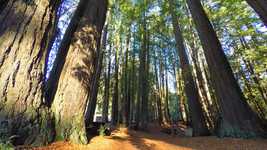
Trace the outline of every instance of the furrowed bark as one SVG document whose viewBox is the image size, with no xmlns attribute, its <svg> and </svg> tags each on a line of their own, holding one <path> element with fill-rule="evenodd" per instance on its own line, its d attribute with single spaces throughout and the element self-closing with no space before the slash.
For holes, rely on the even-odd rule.
<svg viewBox="0 0 267 150">
<path fill-rule="evenodd" d="M 1 1 L 0 18 L 0 94 L 0 121 L 1 127 L 0 134 L 8 137 L 16 135 L 13 141 L 14 145 L 23 144 L 27 144 L 40 145 L 50 143 L 53 139 L 52 117 L 48 109 L 44 104 L 43 91 L 43 86 L 45 58 L 50 40 L 51 40 L 55 25 L 56 10 L 60 1 L 36 0 L 32 2 L 27 2 L 20 0 L 10 0 L 8 1 Z"/>
<path fill-rule="evenodd" d="M 66 45 L 60 46 L 59 52 L 65 51 L 66 54 L 63 54 L 62 59 L 55 62 L 54 71 L 50 78 L 58 77 L 58 84 L 51 88 L 51 92 L 56 94 L 54 96 L 50 96 L 52 102 L 52 110 L 55 116 L 56 140 L 69 140 L 75 143 L 79 143 L 84 144 L 88 143 L 86 132 L 86 122 L 85 124 L 87 105 L 93 96 L 91 89 L 94 90 L 95 85 L 93 80 L 97 73 L 98 56 L 102 30 L 105 20 L 107 8 L 107 0 L 82 0 L 79 4 L 74 16 L 79 18 L 74 18 L 74 22 L 71 23 L 72 26 L 68 30 L 65 36 Z"/>
</svg>

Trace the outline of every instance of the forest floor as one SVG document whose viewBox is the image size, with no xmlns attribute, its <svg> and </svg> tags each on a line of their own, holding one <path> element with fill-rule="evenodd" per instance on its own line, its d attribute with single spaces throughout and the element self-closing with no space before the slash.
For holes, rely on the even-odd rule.
<svg viewBox="0 0 267 150">
<path fill-rule="evenodd" d="M 160 132 L 161 129 L 157 128 L 150 127 L 149 131 L 145 132 L 140 131 L 128 130 L 124 128 L 117 129 L 112 132 L 111 136 L 104 136 L 106 137 L 97 136 L 91 139 L 90 143 L 87 145 L 78 145 L 67 142 L 57 142 L 45 147 L 36 148 L 36 150 L 267 150 L 267 140 L 261 139 L 247 140 L 243 139 L 225 138 L 221 139 L 216 137 L 211 136 L 207 137 L 194 137 L 176 136 L 170 135 Z"/>
</svg>

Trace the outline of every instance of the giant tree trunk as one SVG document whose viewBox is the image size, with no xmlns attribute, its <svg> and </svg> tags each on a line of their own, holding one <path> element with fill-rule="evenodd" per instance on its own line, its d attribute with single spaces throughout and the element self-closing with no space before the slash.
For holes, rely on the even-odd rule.
<svg viewBox="0 0 267 150">
<path fill-rule="evenodd" d="M 259 16 L 265 25 L 266 27 L 267 25 L 267 1 L 265 0 L 246 0 L 248 4 L 252 7 Z"/>
<path fill-rule="evenodd" d="M 218 132 L 219 136 L 247 137 L 263 135 L 264 129 L 262 125 L 258 116 L 254 113 L 246 102 L 246 101 L 237 82 L 234 77 L 232 70 L 228 61 L 223 51 L 222 47 L 212 26 L 201 4 L 200 0 L 187 0 L 188 5 L 197 29 L 204 51 L 211 74 L 211 79 L 214 85 L 215 90 L 221 110 L 221 114 L 220 125 L 218 128 Z"/>
<path fill-rule="evenodd" d="M 204 115 L 202 110 L 200 101 L 200 97 L 196 88 L 196 85 L 193 79 L 193 77 L 191 69 L 187 55 L 181 30 L 180 29 L 178 22 L 178 18 L 173 9 L 174 4 L 172 0 L 169 0 L 170 7 L 170 11 L 172 16 L 172 22 L 173 24 L 176 43 L 177 49 L 179 56 L 180 63 L 182 71 L 182 74 L 185 86 L 185 92 L 188 99 L 189 111 L 191 118 L 193 130 L 193 135 L 196 136 L 206 135 L 210 133 L 209 132 L 206 124 L 205 121 Z"/>
<path fill-rule="evenodd" d="M 0 18 L 0 129 L 1 127 L 0 134 L 8 137 L 16 135 L 14 142 L 14 144 L 37 144 L 35 145 L 46 144 L 53 140 L 52 121 L 51 116 L 46 106 L 44 106 L 43 92 L 45 56 L 46 56 L 48 46 L 53 33 L 53 29 L 55 22 L 56 14 L 56 10 L 59 4 L 59 0 L 58 2 L 47 0 L 34 0 L 31 4 L 21 0 L 10 0 L 5 2 L 1 1 Z"/>
<path fill-rule="evenodd" d="M 78 17 L 82 16 L 81 18 L 76 20 L 78 24 L 75 29 L 71 28 L 72 33 L 67 31 L 70 44 L 64 48 L 67 52 L 66 57 L 60 61 L 65 61 L 62 66 L 56 64 L 55 66 L 63 69 L 57 71 L 62 73 L 49 76 L 51 77 L 58 76 L 59 80 L 56 89 L 58 90 L 51 90 L 55 93 L 52 105 L 52 109 L 55 116 L 56 137 L 59 141 L 63 139 L 73 141 L 71 142 L 86 144 L 88 141 L 86 134 L 85 115 L 86 109 L 86 105 L 94 96 L 92 91 L 94 88 L 93 79 L 95 79 L 98 59 L 98 52 L 100 44 L 101 34 L 105 19 L 107 8 L 107 0 L 92 0 L 88 1 L 80 1 L 77 11 L 83 11 L 81 9 L 85 9 L 84 12 L 80 12 L 79 15 L 73 17 Z"/>
</svg>

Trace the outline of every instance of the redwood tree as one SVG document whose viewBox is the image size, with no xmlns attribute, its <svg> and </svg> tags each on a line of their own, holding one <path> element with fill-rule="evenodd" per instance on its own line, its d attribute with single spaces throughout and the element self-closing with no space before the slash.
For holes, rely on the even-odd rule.
<svg viewBox="0 0 267 150">
<path fill-rule="evenodd" d="M 185 93 L 188 99 L 189 111 L 192 123 L 193 130 L 193 134 L 194 136 L 207 135 L 209 132 L 206 124 L 205 121 L 204 115 L 202 110 L 200 101 L 200 97 L 198 93 L 197 87 L 194 81 L 191 69 L 185 47 L 184 42 L 184 41 L 180 27 L 178 23 L 178 17 L 175 12 L 174 9 L 174 4 L 173 0 L 169 0 L 170 10 L 170 12 L 172 16 L 172 20 L 174 31 L 177 49 L 179 57 L 181 69 L 182 69 L 182 76 L 184 81 L 185 89 Z"/>
<path fill-rule="evenodd" d="M 99 49 L 102 29 L 104 25 L 107 8 L 107 0 L 81 0 L 76 11 L 63 41 L 64 42 L 61 46 L 59 50 L 61 57 L 58 57 L 52 70 L 52 74 L 50 76 L 50 80 L 59 81 L 53 84 L 55 86 L 50 86 L 53 82 L 49 82 L 47 89 L 51 91 L 47 96 L 52 104 L 52 111 L 54 112 L 55 118 L 56 139 L 61 140 L 63 139 L 73 141 L 71 142 L 86 144 L 88 141 L 86 134 L 86 125 L 85 121 L 86 115 L 87 105 L 94 95 L 94 84 L 93 79 L 98 79 L 96 78 L 99 59 Z M 48 95 L 52 93 L 52 97 Z"/>
<path fill-rule="evenodd" d="M 212 82 L 213 82 L 216 94 L 221 110 L 220 117 L 217 129 L 219 136 L 247 137 L 258 136 L 264 134 L 264 129 L 262 124 L 259 118 L 251 109 L 247 103 L 239 86 L 233 74 L 232 70 L 216 34 L 201 4 L 200 0 L 187 0 L 188 5 L 195 24 L 203 47 L 205 56 L 207 61 L 211 77 Z"/>
<path fill-rule="evenodd" d="M 48 109 L 44 104 L 44 99 L 42 94 L 44 83 L 44 73 L 45 59 L 48 46 L 52 37 L 55 25 L 56 11 L 60 1 L 48 0 L 22 1 L 24 0 L 10 0 L 8 1 L 0 1 L 0 85 L 0 125 L 1 127 L 0 134 L 9 137 L 15 135 L 17 136 L 13 139 L 14 144 L 45 144 L 53 140 L 52 121 L 50 113 Z"/>
</svg>

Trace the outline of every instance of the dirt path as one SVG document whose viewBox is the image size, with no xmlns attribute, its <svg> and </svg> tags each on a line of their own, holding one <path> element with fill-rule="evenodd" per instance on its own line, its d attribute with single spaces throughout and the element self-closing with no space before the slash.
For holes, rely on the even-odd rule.
<svg viewBox="0 0 267 150">
<path fill-rule="evenodd" d="M 93 138 L 88 145 L 77 145 L 66 142 L 57 142 L 50 145 L 46 147 L 38 148 L 36 150 L 267 150 L 267 140 L 258 139 L 256 140 L 247 140 L 228 138 L 221 139 L 214 137 L 193 137 L 195 138 L 189 137 L 173 137 L 173 136 L 158 132 L 151 132 L 149 133 L 137 131 L 129 131 L 125 129 L 121 129 L 113 132 L 111 136 L 107 137 L 102 137 L 98 136 Z"/>
</svg>

